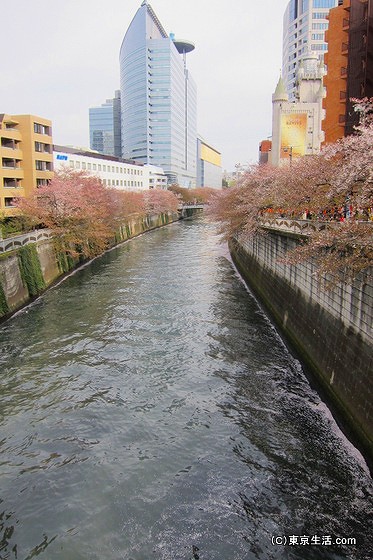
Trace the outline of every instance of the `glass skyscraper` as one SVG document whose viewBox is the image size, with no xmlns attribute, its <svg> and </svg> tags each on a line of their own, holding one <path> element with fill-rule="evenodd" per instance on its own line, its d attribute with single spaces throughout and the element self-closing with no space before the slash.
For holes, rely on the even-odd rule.
<svg viewBox="0 0 373 560">
<path fill-rule="evenodd" d="M 327 44 L 325 40 L 325 31 L 328 27 L 328 21 L 327 17 L 330 9 L 338 5 L 338 0 L 290 0 L 285 11 L 283 25 L 283 52 L 282 75 L 290 101 L 295 100 L 296 94 L 296 79 L 299 62 L 304 55 L 310 50 L 319 55 L 320 61 L 323 62 L 324 55 L 327 50 Z"/>
<path fill-rule="evenodd" d="M 120 51 L 120 74 L 122 133 L 122 157 L 145 163 L 161 166 L 167 175 L 169 183 L 176 183 L 185 187 L 194 187 L 196 183 L 196 144 L 197 138 L 196 87 L 186 66 L 186 54 L 195 47 L 187 41 L 175 41 L 173 35 L 168 35 L 148 2 L 143 0 L 124 37 Z"/>
<path fill-rule="evenodd" d="M 90 147 L 94 150 L 107 155 L 113 155 L 117 157 L 121 157 L 121 119 L 120 114 L 121 110 L 120 97 L 120 91 L 116 91 L 114 99 L 109 99 L 101 106 L 89 108 Z"/>
</svg>

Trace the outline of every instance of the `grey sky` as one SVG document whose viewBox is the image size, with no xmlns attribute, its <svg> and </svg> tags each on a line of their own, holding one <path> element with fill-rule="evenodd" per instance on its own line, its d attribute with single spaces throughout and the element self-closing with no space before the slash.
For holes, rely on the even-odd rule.
<svg viewBox="0 0 373 560">
<path fill-rule="evenodd" d="M 119 50 L 125 32 L 142 0 L 0 0 L 2 59 L 0 79 L 0 112 L 15 114 L 31 113 L 51 119 L 53 123 L 53 136 L 55 144 L 89 146 L 88 110 L 90 106 L 98 105 L 114 95 L 114 90 L 119 88 Z M 232 170 L 238 161 L 244 165 L 257 161 L 259 141 L 271 135 L 271 96 L 279 76 L 282 52 L 282 19 L 288 0 L 149 0 L 167 33 L 174 32 L 176 37 L 193 41 L 197 48 L 188 56 L 188 66 L 197 85 L 198 95 L 198 130 L 205 140 L 222 152 L 224 169 Z"/>
</svg>

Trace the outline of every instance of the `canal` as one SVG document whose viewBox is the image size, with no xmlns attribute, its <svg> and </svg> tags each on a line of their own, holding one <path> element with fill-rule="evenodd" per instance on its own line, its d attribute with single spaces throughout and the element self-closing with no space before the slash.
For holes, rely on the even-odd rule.
<svg viewBox="0 0 373 560">
<path fill-rule="evenodd" d="M 130 241 L 78 271 L 0 327 L 0 556 L 1 560 L 167 560 L 372 559 L 372 480 L 361 456 L 340 432 L 329 412 L 307 380 L 300 364 L 288 351 L 272 325 L 239 278 L 212 225 L 201 219 L 173 224 Z"/>
</svg>

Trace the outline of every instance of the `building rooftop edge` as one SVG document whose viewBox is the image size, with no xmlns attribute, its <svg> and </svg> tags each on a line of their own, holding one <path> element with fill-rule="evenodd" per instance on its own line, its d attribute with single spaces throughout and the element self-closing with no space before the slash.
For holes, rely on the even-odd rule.
<svg viewBox="0 0 373 560">
<path fill-rule="evenodd" d="M 57 145 L 53 144 L 53 151 L 60 152 L 91 157 L 98 159 L 102 159 L 107 160 L 130 164 L 140 166 L 144 166 L 143 162 L 138 162 L 135 160 L 131 160 L 118 157 L 113 155 L 113 156 L 94 151 L 89 151 L 91 150 L 65 146 Z"/>
</svg>

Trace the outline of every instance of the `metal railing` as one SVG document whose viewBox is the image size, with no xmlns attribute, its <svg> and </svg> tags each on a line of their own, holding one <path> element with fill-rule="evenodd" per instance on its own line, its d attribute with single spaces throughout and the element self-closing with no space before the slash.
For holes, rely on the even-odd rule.
<svg viewBox="0 0 373 560">
<path fill-rule="evenodd" d="M 42 240 L 46 240 L 51 238 L 52 234 L 51 230 L 47 229 L 39 229 L 27 233 L 14 236 L 4 239 L 0 238 L 0 254 L 9 251 L 19 248 L 30 243 L 35 243 Z"/>
<path fill-rule="evenodd" d="M 260 220 L 260 224 L 263 228 L 303 235 L 307 236 L 316 231 L 320 231 L 328 229 L 335 229 L 339 227 L 341 222 L 335 221 L 328 221 L 306 220 L 286 218 L 268 218 L 262 217 Z M 373 227 L 373 222 L 361 221 L 360 223 Z"/>
</svg>

